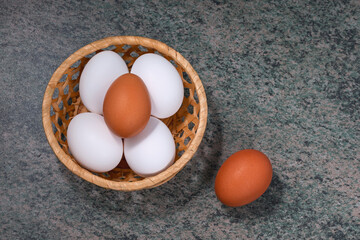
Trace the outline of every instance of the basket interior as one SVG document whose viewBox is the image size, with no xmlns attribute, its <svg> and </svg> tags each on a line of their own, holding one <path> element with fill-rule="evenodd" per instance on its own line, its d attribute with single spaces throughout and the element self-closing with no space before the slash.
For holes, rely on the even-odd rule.
<svg viewBox="0 0 360 240">
<path fill-rule="evenodd" d="M 196 93 L 195 86 L 183 68 L 178 65 L 175 60 L 167 56 L 161 54 L 154 49 L 146 48 L 140 45 L 129 45 L 123 44 L 121 45 L 112 45 L 107 48 L 98 50 L 74 63 L 71 67 L 64 72 L 62 76 L 54 87 L 54 91 L 51 103 L 50 116 L 54 134 L 61 148 L 70 156 L 73 161 L 77 164 L 76 160 L 74 159 L 69 151 L 66 137 L 67 135 L 67 128 L 69 123 L 73 117 L 80 113 L 88 111 L 82 103 L 79 93 L 79 82 L 81 73 L 84 67 L 91 57 L 104 50 L 110 50 L 119 54 L 126 61 L 129 70 L 137 58 L 143 54 L 148 53 L 153 53 L 161 55 L 170 61 L 176 68 L 182 78 L 184 89 L 184 97 L 182 105 L 176 114 L 168 118 L 162 120 L 169 128 L 174 138 L 176 147 L 176 151 L 175 162 L 179 159 L 186 150 L 195 136 L 199 123 L 199 115 L 200 107 L 198 97 Z M 131 182 L 143 180 L 143 178 L 134 173 L 131 169 L 124 168 L 118 167 L 106 173 L 92 173 L 96 175 L 110 180 L 124 182 Z"/>
</svg>

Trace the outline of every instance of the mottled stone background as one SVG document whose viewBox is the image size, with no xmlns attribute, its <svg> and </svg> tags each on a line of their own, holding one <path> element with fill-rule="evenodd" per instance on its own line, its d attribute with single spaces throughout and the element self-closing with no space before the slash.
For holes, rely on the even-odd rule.
<svg viewBox="0 0 360 240">
<path fill-rule="evenodd" d="M 0 121 L 0 239 L 205 239 L 359 239 L 360 233 L 360 162 L 360 118 L 359 1 L 215 1 L 34 1 L 8 1 L 0 0 Z M 208 124 L 202 144 L 191 162 L 171 181 L 155 189 L 126 193 L 103 189 L 87 182 L 74 175 L 59 162 L 47 142 L 42 126 L 41 107 L 44 90 L 53 72 L 74 51 L 95 40 L 114 35 L 137 35 L 157 39 L 176 49 L 192 64 L 202 80 L 207 94 L 209 111 Z M 216 198 L 213 188 L 216 173 L 223 161 L 233 153 L 244 148 L 253 148 L 263 151 L 272 161 L 274 172 L 273 182 L 267 192 L 255 202 L 240 208 L 225 207 Z"/>
</svg>

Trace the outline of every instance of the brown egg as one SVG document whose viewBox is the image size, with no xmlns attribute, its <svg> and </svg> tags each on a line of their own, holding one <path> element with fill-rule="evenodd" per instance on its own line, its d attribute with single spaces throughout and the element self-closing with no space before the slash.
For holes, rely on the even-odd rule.
<svg viewBox="0 0 360 240">
<path fill-rule="evenodd" d="M 266 191 L 270 184 L 272 177 L 272 166 L 270 161 L 266 155 L 259 151 L 251 149 L 246 149 L 235 153 L 228 158 L 219 169 L 215 181 L 215 192 L 219 200 L 227 206 L 236 207 L 245 205 L 254 201 L 262 195 Z"/>
<path fill-rule="evenodd" d="M 103 107 L 103 113 L 105 121 L 110 130 L 120 137 L 127 138 L 135 136 L 143 130 L 149 120 L 151 112 L 151 104 L 149 94 L 145 84 L 144 83 L 141 78 L 133 74 L 129 73 L 121 76 L 115 80 L 109 88 L 105 96 Z"/>
</svg>

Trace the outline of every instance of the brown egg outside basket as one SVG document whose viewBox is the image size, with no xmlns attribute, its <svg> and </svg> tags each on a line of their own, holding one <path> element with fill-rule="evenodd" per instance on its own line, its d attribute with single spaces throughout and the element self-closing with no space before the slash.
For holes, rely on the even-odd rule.
<svg viewBox="0 0 360 240">
<path fill-rule="evenodd" d="M 45 91 L 42 108 L 43 125 L 49 144 L 60 161 L 71 171 L 87 181 L 102 187 L 122 191 L 131 191 L 156 187 L 166 182 L 175 176 L 187 163 L 195 153 L 203 137 L 207 120 L 207 102 L 204 88 L 198 75 L 186 59 L 180 54 L 162 42 L 148 38 L 132 36 L 115 36 L 96 41 L 85 46 L 74 53 L 62 63 L 54 73 Z M 118 167 L 106 173 L 92 173 L 78 164 L 69 151 L 66 139 L 66 133 L 68 125 L 72 118 L 80 113 L 88 111 L 82 103 L 79 94 L 79 81 L 82 70 L 91 57 L 95 54 L 104 50 L 111 50 L 120 54 L 130 69 L 136 58 L 146 53 L 155 53 L 160 54 L 173 63 L 182 78 L 184 87 L 184 99 L 181 107 L 175 115 L 162 120 L 169 128 L 174 138 L 176 146 L 176 154 L 174 164 L 164 171 L 152 177 L 143 178 L 137 175 L 130 169 L 122 169 Z"/>
</svg>

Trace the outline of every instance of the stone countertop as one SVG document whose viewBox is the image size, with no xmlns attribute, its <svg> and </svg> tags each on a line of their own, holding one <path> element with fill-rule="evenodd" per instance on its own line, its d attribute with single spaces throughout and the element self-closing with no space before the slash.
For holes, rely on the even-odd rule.
<svg viewBox="0 0 360 240">
<path fill-rule="evenodd" d="M 2 1 L 0 8 L 1 57 L 0 134 L 0 239 L 254 239 L 357 239 L 360 235 L 360 150 L 360 118 L 359 1 L 166 1 Z M 74 175 L 58 160 L 48 144 L 42 127 L 41 108 L 44 90 L 52 74 L 61 63 L 76 50 L 93 41 L 114 35 L 136 35 L 160 40 L 177 50 L 190 62 L 201 78 L 207 94 L 209 111 L 207 128 L 202 142 L 195 156 L 179 174 L 167 183 L 154 189 L 125 193 L 100 188 Z M 272 161 L 274 172 L 272 183 L 266 193 L 252 204 L 238 208 L 226 207 L 217 200 L 214 191 L 214 181 L 217 170 L 232 153 L 245 148 L 253 148 L 264 152 Z"/>
</svg>

